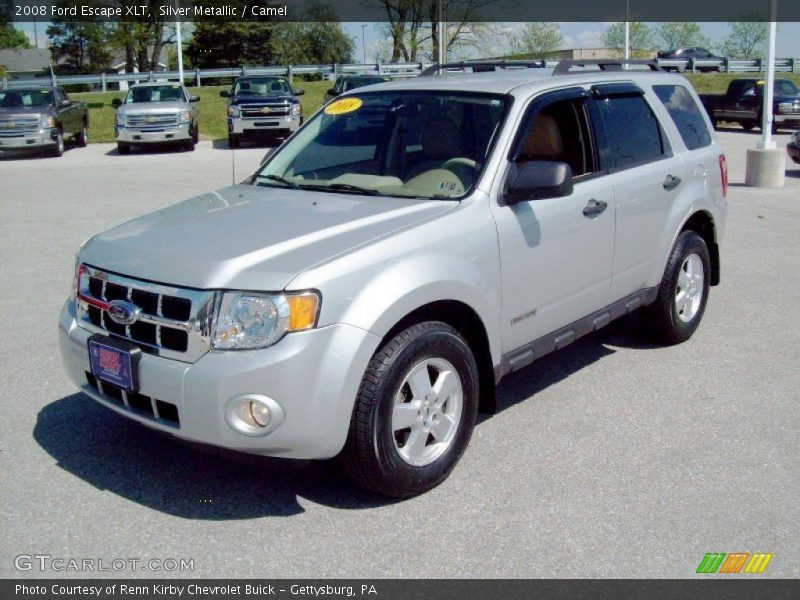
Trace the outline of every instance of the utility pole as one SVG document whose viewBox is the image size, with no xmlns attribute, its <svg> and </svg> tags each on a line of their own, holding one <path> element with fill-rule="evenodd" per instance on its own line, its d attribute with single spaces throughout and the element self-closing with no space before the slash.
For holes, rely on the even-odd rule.
<svg viewBox="0 0 800 600">
<path fill-rule="evenodd" d="M 184 82 L 183 62 L 182 51 L 182 36 L 181 23 L 178 19 L 175 24 L 176 24 L 177 57 L 178 65 L 179 77 L 179 81 L 182 85 Z M 176 0 L 176 7 L 178 6 L 179 0 Z M 157 60 L 158 57 L 153 57 Z"/>
<path fill-rule="evenodd" d="M 626 0 L 625 9 L 625 54 L 624 58 L 627 60 L 630 59 L 630 32 L 629 9 L 629 0 Z"/>
<path fill-rule="evenodd" d="M 438 0 L 438 30 L 437 34 L 438 42 L 438 52 L 437 61 L 440 66 L 439 71 L 439 75 L 445 75 L 444 66 L 446 62 L 446 26 L 444 10 L 444 0 Z"/>
<path fill-rule="evenodd" d="M 366 65 L 366 55 L 365 34 L 365 30 L 367 26 L 366 24 L 361 24 L 362 30 L 362 49 L 363 57 L 362 64 Z"/>
</svg>

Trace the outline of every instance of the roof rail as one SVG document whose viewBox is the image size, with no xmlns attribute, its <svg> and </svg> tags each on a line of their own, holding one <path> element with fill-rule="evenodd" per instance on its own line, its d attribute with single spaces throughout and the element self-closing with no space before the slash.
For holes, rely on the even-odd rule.
<svg viewBox="0 0 800 600">
<path fill-rule="evenodd" d="M 466 61 L 446 63 L 443 65 L 438 63 L 431 66 L 422 71 L 421 76 L 435 75 L 443 71 L 459 71 L 466 72 L 466 69 L 472 69 L 472 73 L 494 71 L 501 69 L 545 68 L 545 60 L 528 61 L 522 60 L 487 60 L 485 61 Z"/>
<path fill-rule="evenodd" d="M 652 71 L 663 71 L 659 66 L 655 60 L 637 60 L 615 59 L 564 59 L 559 62 L 553 71 L 553 75 L 561 75 L 572 74 L 580 72 L 572 68 L 582 68 L 596 66 L 597 70 L 606 71 L 628 70 L 627 68 L 631 66 L 647 66 Z"/>
</svg>

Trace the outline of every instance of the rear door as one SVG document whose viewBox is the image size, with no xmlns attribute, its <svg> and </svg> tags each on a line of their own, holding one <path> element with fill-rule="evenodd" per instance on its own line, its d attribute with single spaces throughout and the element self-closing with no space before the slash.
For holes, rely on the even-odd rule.
<svg viewBox="0 0 800 600">
<path fill-rule="evenodd" d="M 607 304 L 613 257 L 614 225 L 613 186 L 610 179 L 598 171 L 593 131 L 588 113 L 589 94 L 582 88 L 573 88 L 538 96 L 527 109 L 508 155 L 508 166 L 502 189 L 506 189 L 521 164 L 529 161 L 544 160 L 564 162 L 570 165 L 573 175 L 574 190 L 571 196 L 525 201 L 510 205 L 506 204 L 501 190 L 492 206 L 498 231 L 502 270 L 502 313 L 503 353 L 510 352 L 585 316 Z"/>
<path fill-rule="evenodd" d="M 596 126 L 603 134 L 599 136 L 601 168 L 611 174 L 614 184 L 616 227 L 613 272 L 610 289 L 610 302 L 616 301 L 645 288 L 653 286 L 652 275 L 657 262 L 661 260 L 660 250 L 668 215 L 673 204 L 681 194 L 690 194 L 686 185 L 690 174 L 684 162 L 675 155 L 650 103 L 658 102 L 658 98 L 648 98 L 645 91 L 633 84 L 624 83 L 593 86 Z"/>
</svg>

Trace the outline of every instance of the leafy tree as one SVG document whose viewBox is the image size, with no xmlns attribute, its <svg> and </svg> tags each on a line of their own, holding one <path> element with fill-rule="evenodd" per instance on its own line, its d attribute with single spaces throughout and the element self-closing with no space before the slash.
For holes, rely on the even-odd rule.
<svg viewBox="0 0 800 600">
<path fill-rule="evenodd" d="M 653 34 L 651 29 L 644 22 L 630 22 L 630 41 L 631 57 L 639 57 L 648 55 L 654 45 Z M 622 57 L 624 55 L 625 41 L 625 24 L 621 22 L 617 22 L 611 24 L 602 36 L 602 40 L 605 47 L 617 50 Z"/>
<path fill-rule="evenodd" d="M 0 49 L 13 48 L 29 48 L 30 44 L 27 37 L 23 32 L 16 29 L 12 23 L 10 18 L 10 14 L 6 9 L 5 4 L 0 4 Z"/>
<path fill-rule="evenodd" d="M 564 39 L 561 33 L 559 23 L 545 22 L 530 22 L 524 24 L 519 32 L 513 35 L 511 42 L 511 48 L 515 53 L 528 55 L 536 58 L 546 56 L 547 54 L 556 50 L 563 44 Z"/>
<path fill-rule="evenodd" d="M 722 50 L 725 55 L 734 58 L 740 58 L 749 59 L 762 58 L 765 54 L 765 46 L 768 34 L 768 27 L 766 22 L 760 21 L 729 22 L 729 32 L 722 45 Z"/>
<path fill-rule="evenodd" d="M 111 24 L 102 22 L 72 22 L 55 19 L 47 29 L 47 34 L 51 42 L 51 52 L 54 63 L 63 62 L 73 71 L 80 73 L 88 73 L 106 70 L 109 66 L 112 59 L 109 43 L 112 31 Z"/>
<path fill-rule="evenodd" d="M 710 39 L 703 34 L 701 26 L 697 23 L 693 22 L 662 22 L 655 26 L 655 34 L 660 46 L 666 50 L 670 50 L 682 47 L 692 46 L 709 47 L 711 43 Z"/>
</svg>

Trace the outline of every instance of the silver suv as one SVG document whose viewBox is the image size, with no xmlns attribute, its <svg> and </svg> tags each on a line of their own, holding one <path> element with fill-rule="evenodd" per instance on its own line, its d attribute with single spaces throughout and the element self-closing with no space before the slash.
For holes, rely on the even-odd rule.
<svg viewBox="0 0 800 600">
<path fill-rule="evenodd" d="M 201 99 L 197 96 L 190 95 L 184 85 L 176 83 L 147 83 L 132 86 L 123 99 L 116 98 L 111 102 L 117 109 L 115 120 L 115 132 L 119 154 L 128 154 L 132 146 L 149 145 L 182 145 L 186 150 L 193 151 L 199 138 L 199 125 L 197 113 L 194 104 Z"/>
<path fill-rule="evenodd" d="M 61 352 L 69 377 L 89 396 L 126 417 L 178 437 L 241 452 L 297 459 L 339 458 L 356 481 L 383 494 L 404 498 L 442 483 L 466 449 L 479 411 L 493 412 L 495 384 L 503 377 L 636 309 L 642 309 L 654 333 L 666 344 L 687 341 L 701 322 L 709 291 L 720 279 L 718 244 L 726 217 L 726 161 L 692 86 L 680 75 L 634 70 L 577 70 L 567 62 L 557 68 L 424 77 L 362 88 L 331 101 L 265 162 L 248 182 L 182 202 L 94 235 L 77 253 L 75 288 L 60 317 Z"/>
</svg>

